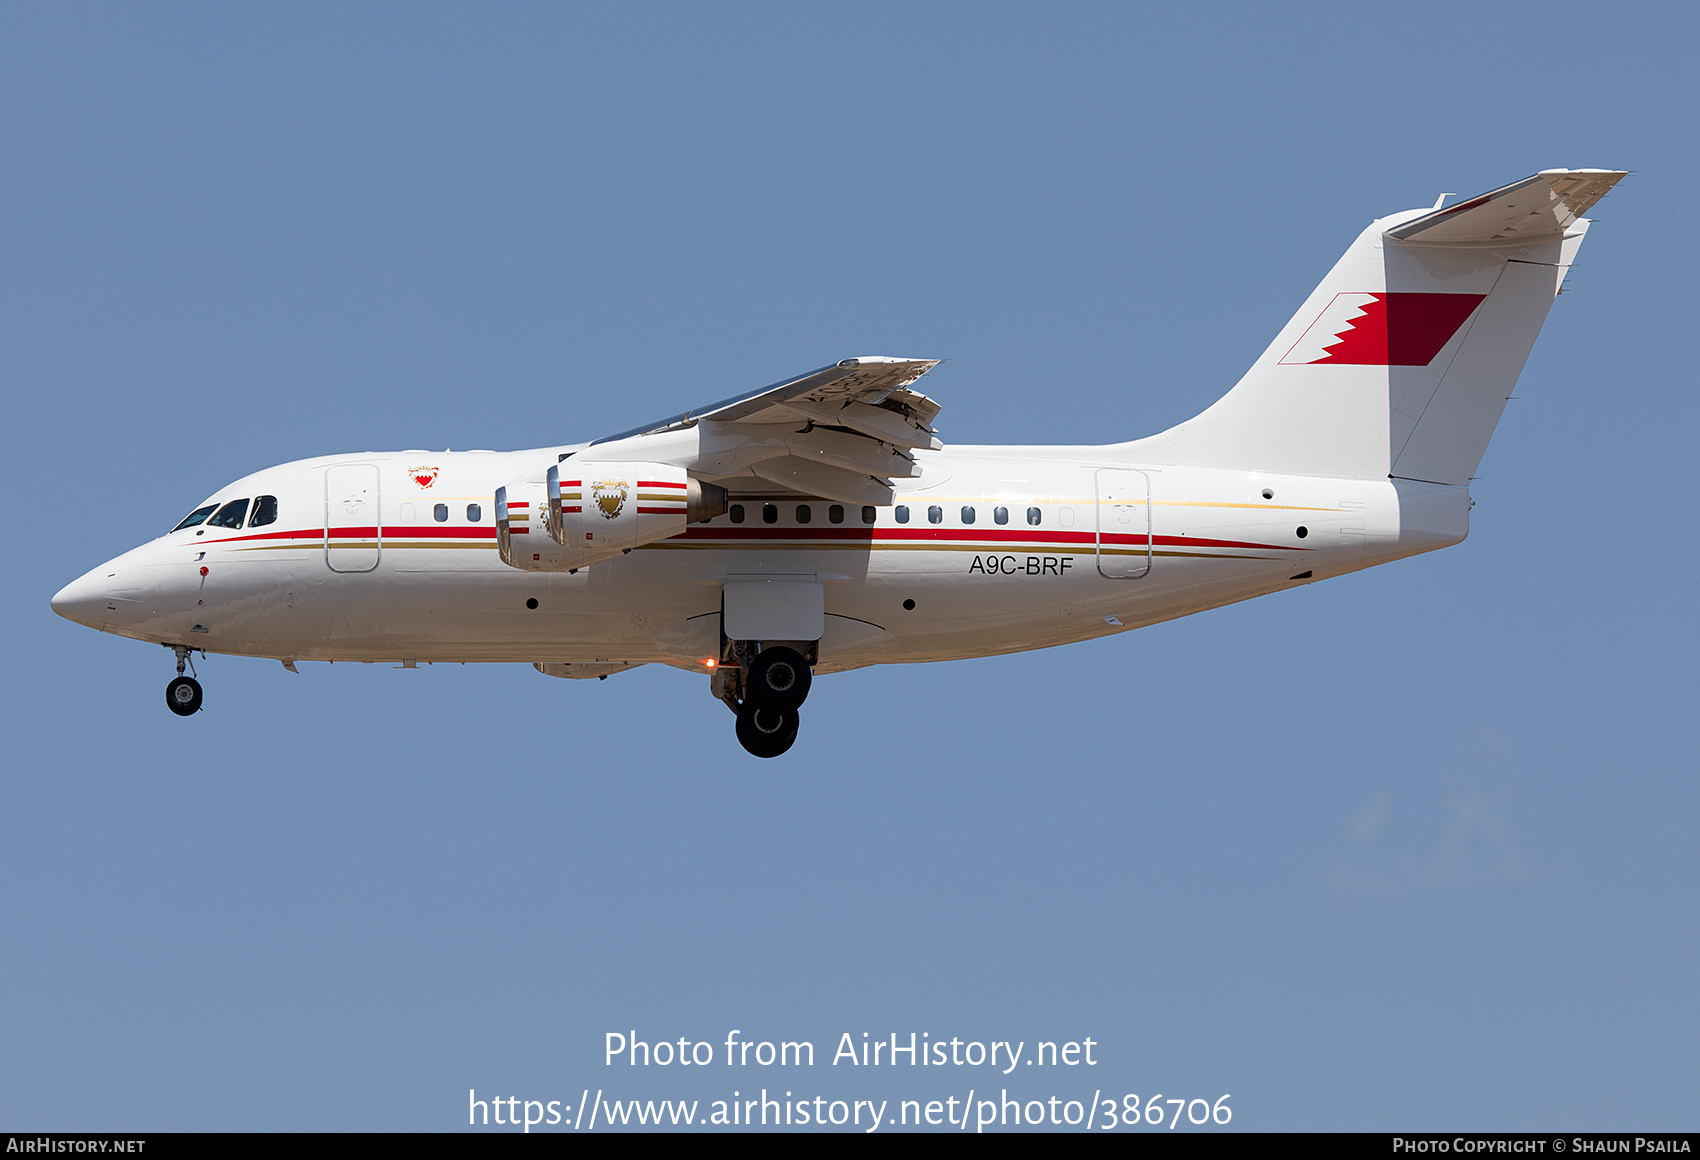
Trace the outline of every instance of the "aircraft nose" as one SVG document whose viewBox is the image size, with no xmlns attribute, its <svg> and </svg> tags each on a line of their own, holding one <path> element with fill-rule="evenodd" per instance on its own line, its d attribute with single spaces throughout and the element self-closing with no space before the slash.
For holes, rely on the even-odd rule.
<svg viewBox="0 0 1700 1160">
<path fill-rule="evenodd" d="M 50 599 L 53 612 L 71 621 L 97 629 L 102 627 L 106 610 L 105 577 L 103 568 L 97 568 L 66 585 Z"/>
</svg>

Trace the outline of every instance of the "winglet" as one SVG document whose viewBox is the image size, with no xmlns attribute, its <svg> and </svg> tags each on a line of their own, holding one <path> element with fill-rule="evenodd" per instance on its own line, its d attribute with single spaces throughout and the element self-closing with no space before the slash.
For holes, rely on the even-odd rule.
<svg viewBox="0 0 1700 1160">
<path fill-rule="evenodd" d="M 1450 207 L 1432 211 L 1386 231 L 1387 238 L 1422 244 L 1468 244 L 1522 242 L 1562 236 L 1625 175 L 1626 171 L 1593 169 L 1571 170 L 1548 170 Z"/>
</svg>

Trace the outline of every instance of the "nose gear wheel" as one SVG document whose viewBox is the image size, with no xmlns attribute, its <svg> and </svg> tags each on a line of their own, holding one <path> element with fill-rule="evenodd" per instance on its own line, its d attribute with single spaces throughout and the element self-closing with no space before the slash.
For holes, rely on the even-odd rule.
<svg viewBox="0 0 1700 1160">
<path fill-rule="evenodd" d="M 202 688 L 197 680 L 191 677 L 181 676 L 175 678 L 168 684 L 166 692 L 166 702 L 171 711 L 180 716 L 190 716 L 201 709 L 203 698 Z"/>
<path fill-rule="evenodd" d="M 195 676 L 183 676 L 186 667 L 193 673 L 192 649 L 186 646 L 171 646 L 176 656 L 176 671 L 178 675 L 167 685 L 166 700 L 169 709 L 175 714 L 187 717 L 202 709 L 203 697 L 202 688 Z"/>
</svg>

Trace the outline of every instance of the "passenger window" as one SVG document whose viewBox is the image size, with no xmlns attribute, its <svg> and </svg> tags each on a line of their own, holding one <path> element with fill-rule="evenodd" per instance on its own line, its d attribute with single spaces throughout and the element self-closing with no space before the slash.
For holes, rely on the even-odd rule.
<svg viewBox="0 0 1700 1160">
<path fill-rule="evenodd" d="M 447 504 L 440 503 L 435 505 L 433 512 L 433 517 L 435 521 L 441 523 L 447 521 L 449 514 Z"/>
<path fill-rule="evenodd" d="M 938 524 L 942 522 L 942 507 L 936 505 L 928 507 L 928 522 L 934 524 Z"/>
<path fill-rule="evenodd" d="M 895 509 L 894 514 L 896 522 L 900 524 L 908 524 L 910 517 L 909 508 L 905 505 L 898 505 Z"/>
<path fill-rule="evenodd" d="M 481 521 L 481 505 L 474 503 L 467 505 L 466 512 L 467 522 L 476 523 Z"/>
<path fill-rule="evenodd" d="M 777 522 L 778 516 L 778 510 L 776 505 L 770 503 L 763 505 L 762 514 L 763 522 L 767 524 L 773 524 Z"/>
<path fill-rule="evenodd" d="M 1009 515 L 1007 507 L 1002 506 L 994 507 L 994 522 L 999 525 L 1004 525 L 1008 523 Z"/>
<path fill-rule="evenodd" d="M 209 505 L 197 509 L 184 518 L 172 531 L 181 530 L 201 524 L 215 510 L 217 505 Z"/>
<path fill-rule="evenodd" d="M 875 523 L 877 514 L 875 506 L 862 506 L 862 522 L 867 525 L 871 525 Z"/>
<path fill-rule="evenodd" d="M 797 505 L 795 514 L 798 524 L 807 524 L 811 522 L 812 516 L 810 505 Z"/>
<path fill-rule="evenodd" d="M 1073 508 L 1065 506 L 1059 509 L 1059 522 L 1062 527 L 1072 527 L 1074 523 L 1074 517 Z"/>
<path fill-rule="evenodd" d="M 844 520 L 844 509 L 842 505 L 834 504 L 829 507 L 829 519 L 832 524 L 842 524 Z"/>
<path fill-rule="evenodd" d="M 1040 526 L 1042 517 L 1041 510 L 1038 506 L 1028 507 L 1026 517 L 1028 525 L 1035 526 Z"/>
<path fill-rule="evenodd" d="M 208 522 L 208 526 L 214 526 L 227 528 L 238 529 L 242 527 L 249 503 L 249 499 L 245 498 L 240 500 L 232 501 L 224 505 Z"/>
<path fill-rule="evenodd" d="M 402 522 L 407 523 L 413 522 L 415 518 L 415 506 L 411 503 L 402 503 L 400 506 L 400 518 Z"/>
<path fill-rule="evenodd" d="M 745 519 L 745 510 L 742 504 L 732 504 L 729 510 L 729 518 L 731 523 L 736 524 L 742 524 Z"/>
<path fill-rule="evenodd" d="M 961 511 L 961 515 L 962 521 L 965 525 L 974 523 L 976 518 L 976 509 L 972 506 L 964 506 Z"/>
<path fill-rule="evenodd" d="M 263 495 L 254 499 L 254 509 L 249 521 L 249 527 L 258 527 L 273 524 L 277 519 L 277 500 L 275 496 Z"/>
</svg>

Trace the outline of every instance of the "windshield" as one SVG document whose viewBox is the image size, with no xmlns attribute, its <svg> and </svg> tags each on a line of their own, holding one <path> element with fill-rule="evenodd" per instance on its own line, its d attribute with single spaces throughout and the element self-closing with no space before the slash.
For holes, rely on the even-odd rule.
<svg viewBox="0 0 1700 1160">
<path fill-rule="evenodd" d="M 214 504 L 198 508 L 182 520 L 172 531 L 180 530 L 201 524 L 218 506 Z"/>
<path fill-rule="evenodd" d="M 208 527 L 215 526 L 236 529 L 242 528 L 249 503 L 248 498 L 243 498 L 225 504 L 208 522 Z"/>
</svg>

